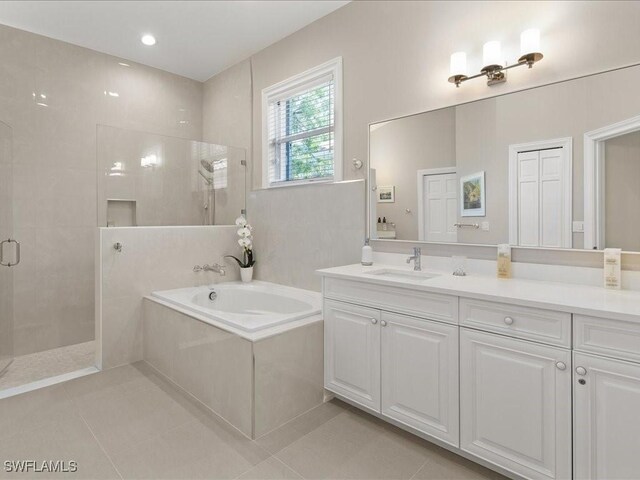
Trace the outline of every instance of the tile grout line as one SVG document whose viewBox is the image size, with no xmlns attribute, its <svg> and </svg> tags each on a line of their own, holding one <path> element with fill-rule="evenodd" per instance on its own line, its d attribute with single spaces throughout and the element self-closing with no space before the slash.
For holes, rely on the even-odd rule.
<svg viewBox="0 0 640 480">
<path fill-rule="evenodd" d="M 303 479 L 307 478 L 305 477 L 299 472 L 279 458 L 277 456 L 273 455 L 273 458 L 277 461 L 279 462 L 283 465 L 288 468 L 299 476 L 299 477 Z"/>
<path fill-rule="evenodd" d="M 431 460 L 429 457 L 418 469 L 410 478 L 409 480 L 413 480 L 417 477 L 416 476 Z"/>
<path fill-rule="evenodd" d="M 83 414 L 78 413 L 79 416 L 88 429 L 98 445 L 101 450 L 107 458 L 114 469 L 116 473 L 120 479 L 124 479 L 124 478 L 118 469 L 111 457 L 105 449 L 87 422 L 82 415 Z"/>
</svg>

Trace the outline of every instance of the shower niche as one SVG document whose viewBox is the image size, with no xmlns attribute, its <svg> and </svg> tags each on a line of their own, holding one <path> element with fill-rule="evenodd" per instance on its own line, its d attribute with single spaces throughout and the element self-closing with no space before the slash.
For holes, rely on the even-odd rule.
<svg viewBox="0 0 640 480">
<path fill-rule="evenodd" d="M 97 129 L 98 199 L 98 226 L 103 227 L 192 225 L 230 225 L 245 209 L 245 183 L 246 172 L 245 149 L 107 126 L 99 125 Z"/>
<path fill-rule="evenodd" d="M 125 200 L 107 199 L 107 214 L 106 227 L 126 227 L 137 226 L 136 219 L 136 200 Z"/>
</svg>

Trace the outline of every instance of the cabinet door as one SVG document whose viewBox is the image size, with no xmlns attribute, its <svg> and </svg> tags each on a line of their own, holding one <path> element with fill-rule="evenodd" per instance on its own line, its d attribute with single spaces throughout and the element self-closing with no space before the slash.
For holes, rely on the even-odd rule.
<svg viewBox="0 0 640 480">
<path fill-rule="evenodd" d="M 460 334 L 460 359 L 461 449 L 530 479 L 571 479 L 571 360 L 570 351 L 462 328 Z"/>
<path fill-rule="evenodd" d="M 324 307 L 325 343 L 325 388 L 373 410 L 380 412 L 380 314 L 378 310 L 333 301 L 325 300 Z"/>
<path fill-rule="evenodd" d="M 459 443 L 458 363 L 458 327 L 410 317 L 383 312 L 381 317 L 382 373 L 382 414 L 457 447 Z"/>
<path fill-rule="evenodd" d="M 640 365 L 581 354 L 574 352 L 574 436 L 575 440 L 574 463 L 575 479 L 598 479 L 607 480 L 638 479 L 640 474 Z"/>
</svg>

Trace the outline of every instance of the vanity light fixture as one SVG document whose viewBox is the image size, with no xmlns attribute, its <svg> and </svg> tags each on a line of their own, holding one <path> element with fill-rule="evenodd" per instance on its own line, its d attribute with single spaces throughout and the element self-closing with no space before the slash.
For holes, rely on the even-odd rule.
<svg viewBox="0 0 640 480">
<path fill-rule="evenodd" d="M 141 41 L 144 45 L 148 46 L 152 46 L 156 44 L 156 39 L 153 35 L 149 34 L 145 34 L 141 37 Z"/>
<path fill-rule="evenodd" d="M 527 65 L 529 69 L 537 62 L 543 58 L 543 54 L 540 51 L 540 33 L 538 29 L 528 29 L 521 33 L 521 43 L 520 47 L 521 55 L 516 63 L 509 65 L 503 65 L 500 41 L 490 41 L 484 44 L 483 49 L 483 67 L 479 74 L 468 76 L 465 52 L 457 52 L 451 55 L 450 66 L 450 76 L 447 80 L 459 87 L 461 83 L 471 79 L 487 76 L 487 85 L 491 86 L 500 83 L 506 82 L 506 76 L 505 71 L 518 66 Z"/>
</svg>

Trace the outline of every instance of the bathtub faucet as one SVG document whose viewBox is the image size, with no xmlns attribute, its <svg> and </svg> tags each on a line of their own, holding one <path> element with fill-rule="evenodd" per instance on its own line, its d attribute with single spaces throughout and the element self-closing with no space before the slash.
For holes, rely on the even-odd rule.
<svg viewBox="0 0 640 480">
<path fill-rule="evenodd" d="M 196 265 L 193 269 L 194 272 L 206 271 L 210 271 L 218 273 L 222 276 L 226 276 L 226 271 L 224 266 L 221 265 L 216 263 L 217 264 L 210 265 L 206 264 L 202 266 Z"/>
</svg>

